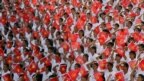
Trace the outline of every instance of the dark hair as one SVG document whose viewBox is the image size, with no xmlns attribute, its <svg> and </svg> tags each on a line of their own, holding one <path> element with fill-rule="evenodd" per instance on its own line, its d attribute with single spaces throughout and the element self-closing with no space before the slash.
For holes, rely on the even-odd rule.
<svg viewBox="0 0 144 81">
<path fill-rule="evenodd" d="M 125 67 L 128 69 L 129 67 L 128 63 L 124 62 L 123 65 Z"/>
<path fill-rule="evenodd" d="M 111 66 L 112 67 L 113 67 L 113 63 L 111 62 L 106 63 Z"/>
<path fill-rule="evenodd" d="M 142 74 L 137 75 L 142 78 L 142 81 L 144 81 L 144 75 Z"/>
<path fill-rule="evenodd" d="M 96 54 L 96 46 L 94 46 L 90 48 L 95 51 Z"/>
<path fill-rule="evenodd" d="M 134 55 L 134 58 L 136 58 L 136 54 L 135 51 L 131 51 L 128 53 Z"/>
</svg>

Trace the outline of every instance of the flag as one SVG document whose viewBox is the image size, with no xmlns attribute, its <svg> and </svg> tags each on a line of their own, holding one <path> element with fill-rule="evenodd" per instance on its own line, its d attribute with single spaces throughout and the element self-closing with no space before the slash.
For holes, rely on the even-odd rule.
<svg viewBox="0 0 144 81">
<path fill-rule="evenodd" d="M 64 42 L 61 44 L 61 46 L 64 50 L 65 51 L 69 52 L 67 51 L 69 51 L 69 47 L 68 43 Z"/>
<path fill-rule="evenodd" d="M 14 66 L 13 64 L 13 71 L 18 74 L 19 74 L 23 73 L 23 69 L 22 68 L 19 64 L 15 64 Z"/>
<path fill-rule="evenodd" d="M 103 74 L 99 72 L 95 72 L 97 73 L 94 73 L 95 80 L 98 81 L 104 81 L 104 79 L 102 75 Z"/>
<path fill-rule="evenodd" d="M 61 64 L 60 67 L 60 71 L 62 74 L 66 73 L 67 67 L 67 65 L 65 64 Z"/>
<path fill-rule="evenodd" d="M 65 75 L 64 73 L 63 77 L 62 75 L 63 81 L 74 81 L 72 80 L 71 80 L 69 75 L 68 74 L 67 72 Z"/>
<path fill-rule="evenodd" d="M 133 61 L 129 61 L 128 63 L 131 68 L 131 69 L 135 69 L 134 68 L 136 65 L 136 60 L 131 60 Z"/>
<path fill-rule="evenodd" d="M 80 48 L 80 43 L 78 42 L 71 42 L 71 48 L 72 50 L 76 50 Z"/>
<path fill-rule="evenodd" d="M 91 7 L 91 9 L 92 13 L 97 14 L 98 14 L 100 10 L 102 7 L 102 3 L 98 2 L 100 1 L 97 1 L 93 2 L 93 3 Z"/>
<path fill-rule="evenodd" d="M 38 66 L 33 60 L 27 68 L 27 70 L 31 73 L 33 73 L 37 71 L 38 67 Z"/>
<path fill-rule="evenodd" d="M 99 34 L 100 30 L 99 26 L 98 26 L 94 29 L 94 33 Z"/>
<path fill-rule="evenodd" d="M 135 51 L 135 53 L 138 49 L 138 47 L 134 42 L 130 42 L 128 46 L 128 47 L 131 51 Z"/>
<path fill-rule="evenodd" d="M 7 65 L 8 64 L 12 64 L 12 56 L 10 55 L 8 55 L 5 60 L 6 60 Z"/>
<path fill-rule="evenodd" d="M 109 57 L 109 56 L 111 53 L 111 49 L 110 48 L 106 48 L 103 53 L 105 57 Z"/>
<path fill-rule="evenodd" d="M 67 26 L 71 26 L 73 23 L 73 19 L 70 17 L 68 17 L 66 23 Z"/>
<path fill-rule="evenodd" d="M 104 58 L 103 60 L 101 60 L 98 62 L 100 70 L 101 69 L 102 70 L 106 69 L 107 62 Z"/>
<path fill-rule="evenodd" d="M 85 77 L 88 73 L 88 71 L 84 68 L 86 67 L 81 67 L 80 70 L 79 74 L 80 73 L 82 77 Z"/>
<path fill-rule="evenodd" d="M 40 32 L 43 37 L 46 38 L 50 35 L 49 34 L 48 30 L 44 29 L 46 28 L 41 28 Z"/>
<path fill-rule="evenodd" d="M 77 75 L 78 77 L 79 69 L 74 69 L 76 70 L 72 70 L 68 72 L 68 74 L 70 78 L 72 81 L 76 81 Z"/>
<path fill-rule="evenodd" d="M 136 32 L 132 33 L 132 37 L 135 39 L 133 40 L 140 41 L 142 37 L 140 33 L 139 32 Z"/>
<path fill-rule="evenodd" d="M 100 32 L 98 35 L 98 39 L 101 45 L 103 45 L 106 41 L 108 37 L 108 34 L 104 32 Z"/>
<path fill-rule="evenodd" d="M 130 0 L 121 0 L 121 4 L 124 8 L 128 7 L 129 3 L 130 5 Z"/>
<path fill-rule="evenodd" d="M 2 76 L 2 77 L 4 81 L 12 81 L 12 79 L 10 75 L 11 74 L 6 74 Z"/>
<path fill-rule="evenodd" d="M 82 64 L 84 63 L 83 56 L 80 55 L 76 57 L 75 60 L 77 63 Z"/>
<path fill-rule="evenodd" d="M 1 47 L 0 50 L 0 56 L 4 57 L 2 56 L 4 56 L 4 51 Z"/>
<path fill-rule="evenodd" d="M 57 77 L 53 77 L 48 80 L 50 81 L 59 81 Z"/>
<path fill-rule="evenodd" d="M 124 48 L 117 48 L 116 51 L 119 55 L 123 57 L 124 55 L 125 57 L 125 53 Z"/>
<path fill-rule="evenodd" d="M 45 65 L 46 66 L 50 66 L 51 65 L 51 61 L 46 57 L 45 57 L 41 59 L 41 63 L 42 61 Z"/>
<path fill-rule="evenodd" d="M 106 28 L 109 30 L 113 29 L 112 28 L 111 23 L 106 23 Z"/>
<path fill-rule="evenodd" d="M 139 68 L 143 71 L 144 71 L 144 60 L 141 60 L 139 64 Z"/>
<path fill-rule="evenodd" d="M 123 72 L 117 72 L 115 75 L 116 81 L 126 81 L 124 80 L 124 76 Z"/>
<path fill-rule="evenodd" d="M 93 24 L 97 22 L 97 18 L 95 16 L 91 16 L 90 19 L 91 23 L 93 23 Z"/>
<path fill-rule="evenodd" d="M 76 42 L 79 37 L 79 35 L 77 34 L 72 34 L 71 33 L 70 38 L 69 40 L 72 42 Z"/>
</svg>

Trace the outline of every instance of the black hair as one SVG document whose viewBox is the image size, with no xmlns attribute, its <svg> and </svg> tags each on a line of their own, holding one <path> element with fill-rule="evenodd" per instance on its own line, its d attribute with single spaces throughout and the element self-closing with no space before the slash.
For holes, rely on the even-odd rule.
<svg viewBox="0 0 144 81">
<path fill-rule="evenodd" d="M 81 65 L 78 63 L 76 63 L 75 66 L 78 66 L 76 67 L 81 68 Z"/>
<path fill-rule="evenodd" d="M 142 78 L 142 81 L 144 81 L 144 75 L 142 74 L 137 75 Z"/>
<path fill-rule="evenodd" d="M 92 46 L 91 49 L 95 51 L 96 54 L 96 48 L 97 50 L 96 46 Z"/>
<path fill-rule="evenodd" d="M 113 63 L 111 62 L 106 63 L 111 66 L 112 67 L 113 67 Z"/>
<path fill-rule="evenodd" d="M 136 58 L 136 52 L 135 51 L 131 51 L 128 53 L 134 55 L 134 58 Z"/>
</svg>

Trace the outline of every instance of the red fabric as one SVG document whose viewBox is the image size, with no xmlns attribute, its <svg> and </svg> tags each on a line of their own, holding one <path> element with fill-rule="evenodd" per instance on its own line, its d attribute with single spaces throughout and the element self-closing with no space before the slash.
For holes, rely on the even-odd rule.
<svg viewBox="0 0 144 81">
<path fill-rule="evenodd" d="M 38 68 L 38 66 L 33 60 L 28 67 L 27 70 L 31 73 L 36 72 Z"/>
<path fill-rule="evenodd" d="M 98 14 L 98 13 L 102 7 L 102 5 L 99 1 L 95 1 L 92 5 L 91 10 L 93 13 Z"/>
<path fill-rule="evenodd" d="M 131 42 L 130 44 L 129 42 L 128 48 L 132 51 L 137 51 L 138 50 L 138 46 L 133 42 Z"/>
<path fill-rule="evenodd" d="M 60 71 L 62 74 L 66 73 L 67 67 L 67 65 L 65 64 L 61 64 L 60 67 Z"/>
<path fill-rule="evenodd" d="M 3 80 L 6 81 L 12 81 L 12 77 L 11 79 L 10 74 L 4 74 L 6 75 L 2 76 Z"/>
<path fill-rule="evenodd" d="M 83 56 L 80 55 L 76 57 L 75 61 L 80 64 L 83 64 L 84 63 Z"/>
<path fill-rule="evenodd" d="M 98 62 L 98 63 L 101 70 L 107 69 L 106 68 L 107 61 L 104 59 L 103 59 Z"/>
<path fill-rule="evenodd" d="M 4 51 L 1 47 L 0 50 L 0 56 L 4 57 L 2 56 L 4 56 Z"/>
<path fill-rule="evenodd" d="M 95 73 L 94 74 L 95 80 L 98 81 L 104 81 L 103 76 L 102 78 L 102 73 L 98 72 L 97 72 Z"/>
<path fill-rule="evenodd" d="M 94 30 L 95 33 L 98 34 L 99 34 L 100 30 L 99 26 L 97 26 Z"/>
<path fill-rule="evenodd" d="M 12 56 L 10 55 L 6 57 L 6 62 L 7 64 L 11 64 L 13 60 L 12 61 Z"/>
<path fill-rule="evenodd" d="M 68 72 L 68 76 L 69 75 L 71 80 L 74 81 L 76 81 L 77 75 L 78 77 L 79 69 L 74 69 L 76 70 L 72 70 Z"/>
<path fill-rule="evenodd" d="M 108 34 L 104 32 L 100 32 L 99 35 L 98 39 L 101 45 L 103 45 L 106 41 L 108 37 Z"/>
<path fill-rule="evenodd" d="M 78 42 L 72 42 L 71 45 L 71 49 L 73 50 L 81 48 L 80 47 L 80 43 Z"/>
<path fill-rule="evenodd" d="M 81 76 L 85 77 L 88 73 L 88 72 L 83 66 L 82 68 L 81 66 L 80 71 Z"/>
<path fill-rule="evenodd" d="M 139 64 L 139 68 L 143 71 L 144 71 L 144 60 L 141 60 Z"/>
<path fill-rule="evenodd" d="M 23 73 L 23 69 L 21 68 L 19 64 L 17 64 L 13 66 L 13 71 L 18 74 L 19 74 Z"/>
<path fill-rule="evenodd" d="M 136 60 L 131 60 L 133 61 L 128 62 L 129 65 L 133 70 L 136 65 Z"/>
<path fill-rule="evenodd" d="M 111 23 L 106 23 L 106 28 L 109 30 L 113 29 L 112 28 Z"/>
<path fill-rule="evenodd" d="M 126 6 L 127 8 L 130 3 L 130 0 L 121 0 L 121 5 L 126 8 Z"/>
<path fill-rule="evenodd" d="M 106 48 L 103 53 L 105 57 L 109 57 L 109 56 L 111 53 L 111 49 L 110 48 Z"/>
<path fill-rule="evenodd" d="M 46 57 L 45 57 L 41 59 L 41 63 L 42 61 L 45 65 L 46 66 L 50 66 L 51 64 L 50 60 Z"/>
<path fill-rule="evenodd" d="M 115 74 L 116 80 L 117 81 L 126 81 L 124 80 L 124 76 L 123 72 L 118 72 Z"/>
<path fill-rule="evenodd" d="M 123 48 L 117 48 L 116 51 L 119 55 L 123 57 L 124 55 L 125 57 L 125 52 Z"/>
<path fill-rule="evenodd" d="M 53 77 L 52 79 L 51 77 L 49 81 L 59 81 L 57 77 Z"/>
<path fill-rule="evenodd" d="M 139 32 L 134 32 L 133 34 L 132 32 L 132 36 L 136 41 L 140 41 L 142 36 L 141 35 Z"/>
</svg>

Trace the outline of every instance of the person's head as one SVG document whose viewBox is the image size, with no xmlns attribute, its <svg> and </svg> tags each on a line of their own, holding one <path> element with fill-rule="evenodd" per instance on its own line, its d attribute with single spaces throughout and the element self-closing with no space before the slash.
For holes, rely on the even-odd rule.
<svg viewBox="0 0 144 81">
<path fill-rule="evenodd" d="M 118 54 L 117 53 L 115 59 L 117 62 L 121 62 L 120 61 L 122 57 Z"/>
<path fill-rule="evenodd" d="M 127 21 L 126 24 L 126 25 L 129 29 L 131 27 L 133 23 L 131 21 Z"/>
<path fill-rule="evenodd" d="M 89 57 L 88 54 L 84 54 L 83 57 L 84 62 L 87 62 Z"/>
<path fill-rule="evenodd" d="M 92 65 L 91 65 L 94 70 L 97 70 L 98 68 L 98 63 L 97 62 L 93 62 Z"/>
<path fill-rule="evenodd" d="M 144 75 L 140 74 L 139 74 L 136 81 L 144 81 Z"/>
<path fill-rule="evenodd" d="M 144 44 L 139 44 L 138 47 L 139 47 L 139 51 L 142 51 L 140 52 L 144 51 Z"/>
<path fill-rule="evenodd" d="M 108 62 L 107 65 L 107 69 L 110 71 L 112 71 L 113 67 L 113 63 L 112 62 Z"/>
<path fill-rule="evenodd" d="M 130 59 L 132 60 L 136 58 L 136 53 L 134 51 L 130 51 L 129 54 Z"/>
<path fill-rule="evenodd" d="M 88 23 L 88 30 L 90 30 L 91 29 L 93 25 L 90 23 Z"/>
<path fill-rule="evenodd" d="M 126 74 L 128 71 L 129 67 L 128 63 L 124 62 L 121 64 L 123 72 Z"/>
<path fill-rule="evenodd" d="M 92 54 L 96 53 L 96 46 L 94 46 L 90 48 L 92 50 L 90 50 Z"/>
<path fill-rule="evenodd" d="M 108 48 L 112 48 L 114 45 L 114 43 L 113 42 L 109 42 L 107 45 Z"/>
<path fill-rule="evenodd" d="M 81 65 L 78 63 L 75 64 L 75 69 L 81 68 Z"/>
<path fill-rule="evenodd" d="M 82 37 L 84 36 L 84 31 L 82 30 L 79 31 L 79 36 Z"/>
</svg>

